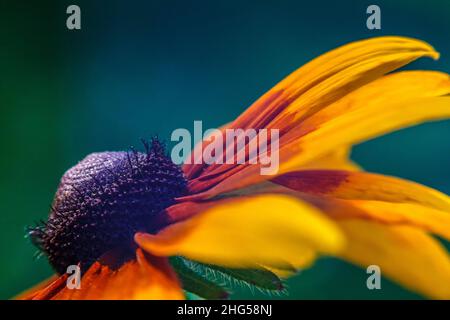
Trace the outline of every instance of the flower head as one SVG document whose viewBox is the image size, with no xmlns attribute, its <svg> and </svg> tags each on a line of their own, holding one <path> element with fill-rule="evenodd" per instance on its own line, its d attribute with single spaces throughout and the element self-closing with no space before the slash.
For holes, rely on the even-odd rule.
<svg viewBox="0 0 450 320">
<path fill-rule="evenodd" d="M 104 253 L 117 247 L 126 247 L 133 243 L 134 235 L 137 231 L 155 233 L 164 226 L 162 211 L 174 204 L 175 198 L 184 195 L 186 188 L 186 181 L 180 168 L 172 163 L 164 153 L 158 140 L 153 140 L 152 146 L 148 148 L 146 153 L 132 152 L 104 152 L 91 154 L 65 173 L 57 190 L 48 221 L 29 231 L 32 240 L 48 258 L 50 263 L 59 274 L 66 273 L 67 266 L 80 264 L 83 270 L 87 268 Z"/>
<path fill-rule="evenodd" d="M 432 298 L 450 298 L 450 287 L 440 285 L 450 282 L 450 260 L 447 251 L 433 235 L 450 240 L 450 197 L 437 191 L 410 181 L 366 172 L 349 159 L 350 146 L 395 130 L 430 120 L 449 118 L 450 114 L 450 79 L 446 73 L 431 71 L 392 71 L 422 57 L 438 58 L 438 53 L 428 44 L 418 40 L 400 37 L 380 37 L 351 43 L 322 55 L 295 71 L 266 93 L 235 120 L 221 128 L 222 132 L 229 128 L 279 129 L 280 168 L 275 176 L 260 175 L 260 164 L 252 162 L 241 164 L 211 164 L 190 162 L 179 169 L 153 148 L 144 153 L 102 153 L 90 155 L 64 175 L 55 198 L 54 209 L 46 224 L 31 231 L 32 238 L 47 256 L 59 275 L 23 295 L 28 299 L 164 299 L 183 298 L 181 288 L 207 298 L 226 298 L 226 291 L 204 277 L 201 270 L 213 270 L 268 290 L 282 290 L 281 278 L 294 274 L 299 269 L 309 267 L 319 255 L 334 256 L 364 267 L 374 264 L 381 266 L 384 275 L 410 289 Z M 70 290 L 64 285 L 68 276 L 63 272 L 69 263 L 81 265 L 84 269 L 80 290 Z M 209 146 L 219 142 L 206 138 L 199 146 Z M 251 149 L 249 142 L 241 147 Z"/>
</svg>

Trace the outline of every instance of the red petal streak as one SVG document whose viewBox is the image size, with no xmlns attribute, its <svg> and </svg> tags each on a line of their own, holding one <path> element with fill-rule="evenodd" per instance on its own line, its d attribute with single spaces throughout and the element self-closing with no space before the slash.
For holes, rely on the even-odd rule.
<svg viewBox="0 0 450 320">
<path fill-rule="evenodd" d="M 334 170 L 306 170 L 304 171 L 299 171 L 287 173 L 274 178 L 272 181 L 273 182 L 297 191 L 315 194 L 326 194 L 340 186 L 347 178 L 350 172 Z"/>
</svg>

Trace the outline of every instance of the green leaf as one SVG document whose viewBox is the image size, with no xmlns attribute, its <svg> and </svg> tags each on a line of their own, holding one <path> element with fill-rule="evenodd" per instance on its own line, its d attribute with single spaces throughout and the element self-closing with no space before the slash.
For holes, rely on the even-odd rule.
<svg viewBox="0 0 450 320">
<path fill-rule="evenodd" d="M 215 270 L 239 280 L 243 281 L 249 284 L 260 288 L 279 291 L 284 289 L 282 282 L 277 275 L 266 269 L 238 269 L 221 267 L 213 265 L 206 265 L 211 269 Z"/>
<path fill-rule="evenodd" d="M 177 273 L 182 284 L 184 289 L 201 297 L 207 299 L 224 299 L 228 298 L 228 292 L 218 285 L 208 280 L 194 271 L 188 267 L 186 265 L 181 258 L 175 257 L 171 257 L 170 261 L 173 267 Z"/>
<path fill-rule="evenodd" d="M 228 268 L 215 265 L 205 264 L 179 257 L 180 261 L 184 264 L 184 266 L 209 280 L 214 282 L 233 279 L 243 282 L 249 285 L 263 289 L 277 291 L 285 290 L 281 279 L 274 273 L 264 268 L 258 269 L 244 269 Z M 229 282 L 232 286 L 233 281 Z"/>
</svg>

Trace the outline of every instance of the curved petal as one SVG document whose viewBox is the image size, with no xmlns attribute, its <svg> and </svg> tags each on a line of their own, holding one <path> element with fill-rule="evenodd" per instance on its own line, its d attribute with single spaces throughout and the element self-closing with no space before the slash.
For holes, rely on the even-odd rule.
<svg viewBox="0 0 450 320">
<path fill-rule="evenodd" d="M 383 110 L 380 110 L 380 106 L 368 104 L 363 108 L 359 108 L 329 120 L 316 129 L 305 129 L 311 131 L 303 136 L 298 140 L 293 139 L 292 142 L 282 145 L 280 149 L 280 155 L 281 161 L 280 172 L 287 172 L 304 164 L 308 163 L 321 156 L 331 151 L 341 147 L 360 143 L 378 136 L 406 127 L 433 120 L 446 119 L 450 117 L 450 97 L 431 97 L 427 98 L 420 98 L 407 100 L 399 102 L 393 99 L 385 103 Z"/>
<path fill-rule="evenodd" d="M 419 98 L 444 96 L 450 93 L 450 76 L 446 73 L 435 71 L 403 71 L 390 74 L 382 77 L 349 94 L 341 99 L 334 102 L 302 123 L 303 130 L 308 127 L 317 128 L 327 121 L 358 109 L 365 108 L 369 105 L 373 105 L 378 106 L 379 111 L 383 111 L 388 108 L 392 101 L 399 102 Z"/>
<path fill-rule="evenodd" d="M 450 197 L 436 190 L 407 180 L 381 175 L 363 172 L 331 170 L 306 170 L 287 173 L 275 178 L 271 181 L 273 182 L 296 191 L 318 195 L 324 195 L 340 199 L 355 200 L 373 200 L 402 203 L 410 203 L 417 204 L 445 211 L 450 213 Z"/>
<path fill-rule="evenodd" d="M 341 258 L 366 268 L 370 265 L 376 265 L 380 267 L 382 275 L 395 281 L 412 290 L 432 298 L 450 299 L 450 259 L 444 247 L 437 241 L 425 233 L 415 228 L 403 226 L 387 226 L 372 222 L 357 220 L 342 220 L 338 222 L 348 239 L 348 245 L 340 255 Z"/>
<path fill-rule="evenodd" d="M 240 268 L 264 266 L 283 269 L 288 265 L 298 267 L 310 264 L 316 252 L 325 253 L 334 253 L 340 250 L 344 241 L 338 229 L 316 209 L 296 199 L 281 195 L 265 195 L 251 197 L 218 201 L 217 205 L 204 211 L 185 221 L 171 225 L 156 235 L 137 233 L 134 240 L 145 250 L 157 256 L 179 255 L 205 263 Z"/>
<path fill-rule="evenodd" d="M 421 98 L 402 103 L 389 105 L 390 109 L 379 112 L 379 106 L 369 106 L 354 111 L 326 122 L 322 127 L 304 136 L 298 141 L 280 146 L 280 165 L 279 174 L 289 172 L 320 157 L 341 147 L 361 142 L 370 138 L 404 127 L 430 120 L 442 119 L 450 117 L 450 97 L 437 97 L 435 98 Z M 197 195 L 197 198 L 208 198 L 232 190 L 240 188 L 263 181 L 269 177 L 260 175 L 260 167 L 256 165 L 246 165 L 240 170 L 206 191 Z M 407 112 L 404 111 L 407 106 Z"/>
<path fill-rule="evenodd" d="M 109 263 L 97 261 L 81 276 L 81 289 L 70 289 L 66 286 L 67 274 L 63 275 L 31 297 L 32 300 L 45 300 L 49 299 L 54 300 L 127 300 L 134 299 L 138 300 L 149 299 L 183 299 L 184 297 L 177 278 L 166 259 L 151 257 L 145 254 L 139 249 L 136 252 L 136 259 L 129 260 L 117 268 L 113 266 Z"/>
<path fill-rule="evenodd" d="M 313 196 L 302 194 L 300 198 L 319 208 L 331 218 L 341 220 L 354 219 L 358 219 L 377 222 L 383 224 L 397 226 L 411 226 L 442 237 L 450 241 L 450 213 L 440 210 L 428 207 L 415 203 L 398 203 L 381 201 L 361 200 L 342 200 L 325 196 Z"/>
<path fill-rule="evenodd" d="M 436 59 L 440 56 L 429 44 L 419 40 L 402 37 L 377 37 L 369 39 L 353 42 L 340 47 L 318 57 L 303 66 L 291 74 L 275 86 L 258 100 L 233 123 L 232 127 L 239 128 L 246 128 L 251 127 L 255 128 L 272 127 L 278 128 L 277 124 L 286 125 L 285 121 L 277 122 L 277 117 L 282 120 L 287 116 L 291 119 L 299 119 L 315 112 L 331 102 L 389 72 L 409 63 L 414 60 L 426 56 Z"/>
<path fill-rule="evenodd" d="M 405 203 L 391 203 L 376 201 L 350 201 L 351 205 L 360 209 L 368 215 L 365 216 L 370 219 L 382 222 L 387 224 L 408 225 L 408 224 L 440 236 L 450 241 L 450 212 L 447 212 L 413 204 Z"/>
<path fill-rule="evenodd" d="M 305 164 L 318 157 L 334 151 L 338 146 L 331 145 L 327 150 L 320 150 L 320 154 L 313 153 L 311 157 L 299 160 L 295 157 L 300 153 L 304 157 L 305 149 L 297 141 L 301 136 L 316 129 L 310 125 L 305 126 L 301 125 L 304 121 L 325 109 L 331 104 L 353 92 L 387 73 L 416 59 L 425 56 L 437 58 L 438 54 L 432 47 L 425 43 L 417 40 L 400 37 L 380 37 L 352 43 L 341 47 L 319 57 L 299 69 L 282 81 L 257 101 L 237 119 L 227 127 L 245 129 L 274 128 L 280 130 L 281 162 L 286 161 L 292 157 L 294 163 L 290 163 L 290 168 Z M 215 190 L 206 192 L 196 198 L 207 198 L 219 193 L 262 181 L 268 177 L 259 175 L 259 166 L 228 165 L 192 166 L 187 165 L 185 170 L 190 180 L 190 190 L 194 193 L 201 193 L 227 180 L 227 185 L 218 186 Z M 422 94 L 420 90 L 413 90 L 420 93 L 413 96 L 434 96 L 428 93 Z M 418 89 L 427 90 L 434 85 L 424 85 Z M 249 141 L 245 147 L 247 148 L 253 144 Z M 350 139 L 348 145 L 356 143 Z M 411 85 L 417 89 L 416 82 Z M 357 101 L 360 105 L 366 101 Z M 408 82 L 404 81 L 403 85 L 407 86 Z M 236 147 L 231 144 L 230 149 Z M 434 117 L 430 112 L 430 118 Z M 400 127 L 407 124 L 399 124 Z M 394 126 L 391 130 L 398 128 Z"/>
<path fill-rule="evenodd" d="M 438 97 L 436 98 L 424 98 L 413 100 L 398 104 L 387 104 L 391 108 L 380 113 L 378 106 L 367 106 L 331 120 L 318 129 L 307 134 L 299 140 L 280 146 L 280 174 L 294 170 L 317 159 L 326 154 L 344 146 L 359 143 L 371 138 L 408 126 L 414 125 L 429 120 L 444 119 L 450 117 L 450 97 Z M 240 171 L 198 196 L 206 198 L 231 190 L 244 187 L 268 178 L 259 174 L 259 165 L 244 166 Z M 406 113 L 404 107 L 408 107 Z"/>
</svg>

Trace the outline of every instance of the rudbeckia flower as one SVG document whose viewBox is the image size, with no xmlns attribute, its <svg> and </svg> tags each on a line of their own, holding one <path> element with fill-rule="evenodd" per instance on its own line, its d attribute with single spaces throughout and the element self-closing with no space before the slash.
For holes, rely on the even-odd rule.
<svg viewBox="0 0 450 320">
<path fill-rule="evenodd" d="M 260 175 L 260 164 L 186 164 L 181 168 L 173 164 L 155 139 L 145 152 L 107 152 L 91 154 L 65 174 L 58 189 L 48 221 L 30 230 L 31 239 L 48 258 L 57 275 L 20 296 L 27 299 L 182 299 L 184 290 L 206 298 L 224 298 L 228 292 L 205 276 L 204 271 L 216 272 L 267 290 L 282 290 L 281 279 L 312 265 L 315 259 L 322 255 L 336 257 L 365 268 L 369 265 L 378 265 L 383 275 L 409 289 L 431 298 L 450 298 L 450 261 L 448 253 L 437 237 L 450 241 L 450 198 L 443 193 L 407 180 L 366 172 L 349 159 L 351 146 L 392 131 L 431 120 L 444 119 L 450 117 L 450 80 L 448 74 L 434 71 L 392 71 L 422 57 L 438 58 L 439 54 L 426 42 L 402 37 L 379 37 L 348 44 L 320 56 L 292 73 L 260 98 L 235 120 L 221 128 L 280 129 L 279 147 L 280 167 L 276 175 Z M 77 265 L 82 269 L 81 289 L 70 289 L 66 286 L 68 265 Z M 206 146 L 215 142 L 206 139 L 199 145 Z"/>
</svg>

